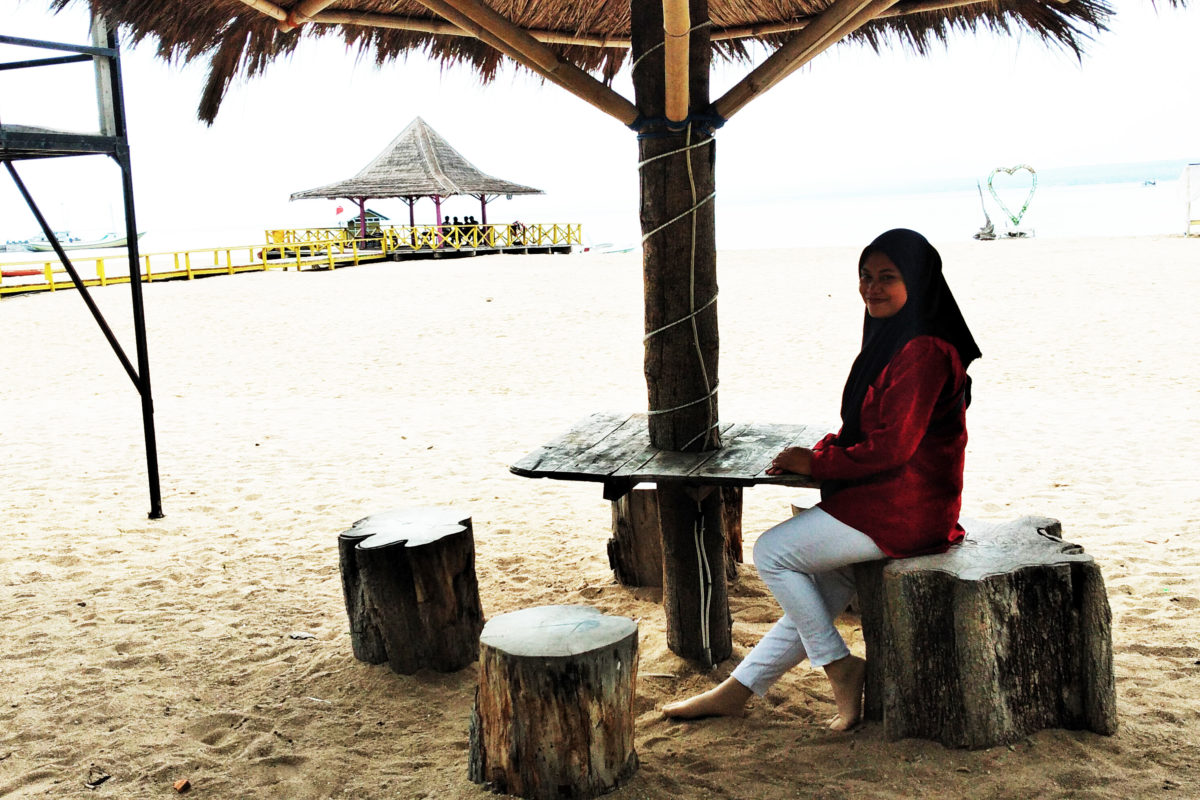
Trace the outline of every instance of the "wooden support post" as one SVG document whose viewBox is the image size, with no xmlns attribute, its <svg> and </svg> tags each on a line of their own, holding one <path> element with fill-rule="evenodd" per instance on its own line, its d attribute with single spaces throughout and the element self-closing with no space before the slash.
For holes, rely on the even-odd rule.
<svg viewBox="0 0 1200 800">
<path fill-rule="evenodd" d="M 612 502 L 612 536 L 607 545 L 610 566 L 618 583 L 625 586 L 642 587 L 663 587 L 663 564 L 661 531 L 659 521 L 657 498 L 654 484 L 642 483 Z"/>
<path fill-rule="evenodd" d="M 339 536 L 339 560 L 353 652 L 357 659 L 374 664 L 386 662 L 397 673 L 411 674 L 424 667 L 444 672 L 459 670 L 477 659 L 479 634 L 483 621 L 474 566 L 474 543 L 470 516 L 442 508 L 411 508 L 379 513 L 360 520 Z"/>
<path fill-rule="evenodd" d="M 681 657 L 695 660 L 710 666 L 728 658 L 732 652 L 732 635 L 725 568 L 726 544 L 722 529 L 722 511 L 721 492 L 713 490 L 698 494 L 676 484 L 659 483 L 657 493 L 663 539 L 664 581 L 663 601 L 669 649 Z"/>
<path fill-rule="evenodd" d="M 865 717 L 883 721 L 887 738 L 924 737 L 955 747 L 982 748 L 1012 742 L 1040 729 L 1059 727 L 1113 734 L 1117 725 L 1111 642 L 1111 614 L 1098 565 L 1076 545 L 1062 541 L 1060 523 L 1049 518 L 1027 517 L 1002 525 L 963 520 L 968 538 L 944 554 L 857 565 L 856 576 L 868 662 Z"/>
<path fill-rule="evenodd" d="M 639 767 L 634 744 L 634 705 L 638 654 L 637 625 L 632 619 L 604 615 L 585 606 L 547 606 L 506 613 L 489 620 L 480 637 L 479 681 L 470 723 L 468 778 L 497 792 L 533 799 L 590 798 L 612 790 L 629 780 Z"/>
<path fill-rule="evenodd" d="M 649 436 L 652 446 L 663 450 L 692 451 L 719 448 L 717 388 L 718 337 L 717 332 L 714 191 L 715 144 L 709 131 L 689 127 L 678 133 L 666 127 L 663 1 L 631 2 L 635 100 L 641 117 L 660 122 L 639 139 L 645 297 L 645 370 L 650 411 Z M 679 655 L 712 665 L 731 654 L 731 633 L 724 569 L 724 536 L 719 492 L 708 494 L 700 504 L 681 487 L 659 486 L 658 495 L 664 557 L 664 601 L 670 649 Z M 710 48 L 706 26 L 690 33 L 688 73 L 689 107 L 696 109 L 708 108 Z M 689 19 L 708 20 L 707 0 L 690 0 Z"/>
<path fill-rule="evenodd" d="M 649 430 L 652 445 L 663 450 L 705 450 L 719 447 L 717 394 L 718 366 L 714 192 L 715 142 L 708 131 L 691 128 L 673 133 L 665 125 L 662 2 L 633 2 L 634 58 L 649 50 L 632 74 L 638 109 L 643 118 L 661 122 L 639 140 L 641 225 L 644 234 L 643 255 L 645 306 L 645 371 L 650 411 Z M 690 108 L 708 108 L 709 46 L 706 27 L 692 32 L 690 52 Z M 691 19 L 707 19 L 707 2 L 692 0 Z"/>
<path fill-rule="evenodd" d="M 722 503 L 723 529 L 726 545 L 726 574 L 729 581 L 736 580 L 738 570 L 737 565 L 743 563 L 742 516 L 743 488 L 734 486 L 725 486 L 720 488 Z"/>
<path fill-rule="evenodd" d="M 654 483 L 642 483 L 613 501 L 613 536 L 607 543 L 609 562 L 617 582 L 624 586 L 641 587 L 663 587 L 663 562 L 662 539 L 656 487 Z M 728 581 L 736 580 L 739 564 L 743 562 L 743 552 L 741 519 L 742 503 L 742 488 L 729 486 L 719 488 L 722 504 L 722 525 L 725 538 L 725 573 Z"/>
</svg>

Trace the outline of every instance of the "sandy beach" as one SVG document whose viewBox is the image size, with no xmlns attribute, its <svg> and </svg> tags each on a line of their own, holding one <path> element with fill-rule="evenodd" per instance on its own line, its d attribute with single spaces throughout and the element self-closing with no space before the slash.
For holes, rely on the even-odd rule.
<svg viewBox="0 0 1200 800">
<path fill-rule="evenodd" d="M 605 552 L 611 512 L 597 485 L 520 479 L 506 466 L 580 418 L 598 410 L 643 410 L 641 265 L 638 254 L 499 257 L 370 265 L 327 272 L 280 272 L 154 284 L 145 293 L 165 519 L 149 521 L 140 411 L 133 387 L 75 291 L 0 299 L 0 435 L 4 545 L 0 550 L 0 798 L 166 797 L 183 777 L 200 798 L 389 798 L 453 800 L 491 796 L 467 778 L 468 720 L 477 672 L 401 676 L 352 658 L 337 562 L 336 536 L 357 519 L 387 508 L 454 505 L 473 516 L 480 594 L 486 616 L 536 605 L 575 602 L 640 621 L 636 733 L 641 769 L 613 800 L 857 798 L 1199 798 L 1200 769 L 1200 387 L 1194 373 L 1200 350 L 1200 240 L 1145 238 L 939 242 L 947 275 L 985 356 L 975 366 L 963 515 L 1001 521 L 1032 513 L 1051 516 L 1101 564 L 1111 602 L 1120 730 L 1115 736 L 1046 730 L 1010 746 L 966 752 L 919 740 L 886 741 L 878 724 L 835 735 L 821 725 L 834 708 L 823 675 L 802 665 L 740 718 L 681 724 L 661 717 L 660 706 L 722 680 L 780 612 L 749 564 L 730 588 L 735 657 L 708 671 L 669 652 L 658 593 L 615 585 Z M 859 343 L 862 313 L 854 275 L 858 247 L 720 253 L 721 417 L 743 421 L 836 423 L 841 387 Z M 815 492 L 761 487 L 747 491 L 743 516 L 747 553 L 757 535 Z M 128 286 L 93 291 L 117 334 L 132 352 Z M 862 634 L 847 622 L 846 639 L 861 654 Z"/>
</svg>

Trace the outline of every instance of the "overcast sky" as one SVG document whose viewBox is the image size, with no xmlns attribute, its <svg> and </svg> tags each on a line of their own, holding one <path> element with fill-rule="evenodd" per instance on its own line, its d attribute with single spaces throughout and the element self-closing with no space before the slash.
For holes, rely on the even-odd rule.
<svg viewBox="0 0 1200 800">
<path fill-rule="evenodd" d="M 201 238 L 249 235 L 263 228 L 331 224 L 335 202 L 288 200 L 289 193 L 348 177 L 363 167 L 415 117 L 420 115 L 484 172 L 547 190 L 547 196 L 489 205 L 491 220 L 579 221 L 612 236 L 637 234 L 636 141 L 629 129 L 566 92 L 511 69 L 486 88 L 465 68 L 442 70 L 418 57 L 379 69 L 331 41 L 305 41 L 291 60 L 274 65 L 264 77 L 232 88 L 213 127 L 195 121 L 206 64 L 168 66 L 146 44 L 124 53 L 123 64 L 140 229 L 194 233 Z M 1111 31 L 1099 35 L 1082 63 L 1029 37 L 972 36 L 959 38 L 925 58 L 894 49 L 879 55 L 856 45 L 838 46 L 735 115 L 718 134 L 718 226 L 737 218 L 737 209 L 834 190 L 913 186 L 932 178 L 986 177 L 995 166 L 1028 163 L 1044 168 L 1165 159 L 1200 160 L 1200 55 L 1200 8 L 1153 10 L 1150 2 L 1127 0 Z M 119 184 L 106 158 L 77 158 L 21 163 L 18 167 L 55 227 L 97 230 L 120 226 Z M 80 129 L 96 127 L 89 65 L 0 72 L 0 121 Z M 79 8 L 51 17 L 44 1 L 0 0 L 0 33 L 85 44 L 88 18 Z M 6 174 L 0 177 L 0 239 L 28 237 L 37 229 Z M 747 72 L 747 65 L 719 66 L 712 86 L 715 98 Z M 478 204 L 462 198 L 447 203 L 448 214 L 478 214 Z M 3 47 L 2 60 L 30 57 L 30 50 Z M 371 203 L 386 213 L 405 214 L 402 202 Z M 418 203 L 418 221 L 432 221 L 433 203 Z M 615 87 L 632 98 L 627 70 Z"/>
</svg>

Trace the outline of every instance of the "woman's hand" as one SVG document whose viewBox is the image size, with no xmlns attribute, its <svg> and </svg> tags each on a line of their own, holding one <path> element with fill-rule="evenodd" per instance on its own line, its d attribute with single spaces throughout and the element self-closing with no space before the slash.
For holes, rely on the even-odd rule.
<svg viewBox="0 0 1200 800">
<path fill-rule="evenodd" d="M 813 451 L 809 448 L 797 447 L 788 447 L 777 454 L 765 472 L 770 475 L 777 475 L 785 473 L 793 473 L 803 475 L 811 475 Z"/>
</svg>

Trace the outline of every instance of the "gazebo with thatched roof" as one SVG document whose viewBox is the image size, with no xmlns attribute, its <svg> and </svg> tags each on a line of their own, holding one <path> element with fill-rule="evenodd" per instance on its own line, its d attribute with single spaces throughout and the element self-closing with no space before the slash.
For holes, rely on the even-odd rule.
<svg viewBox="0 0 1200 800">
<path fill-rule="evenodd" d="M 534 3 L 513 0 L 196 0 L 190 3 L 147 3 L 142 0 L 88 0 L 95 11 L 128 26 L 135 38 L 156 37 L 163 56 L 180 60 L 209 56 L 212 68 L 198 108 L 201 119 L 213 121 L 224 94 L 236 77 L 258 75 L 275 59 L 293 52 L 303 37 L 336 35 L 380 63 L 418 52 L 444 63 L 465 63 L 488 82 L 508 58 L 624 123 L 638 136 L 645 301 L 645 365 L 650 442 L 659 450 L 688 452 L 720 449 L 715 221 L 715 132 L 748 103 L 839 42 L 901 43 L 923 53 L 955 32 L 989 30 L 1010 34 L 1028 33 L 1077 54 L 1115 11 L 1109 0 L 552 0 Z M 659 487 L 659 506 L 664 549 L 678 554 L 664 569 L 664 601 L 670 648 L 681 656 L 715 662 L 728 658 L 733 644 L 723 576 L 704 565 L 722 563 L 724 548 L 721 492 L 693 495 L 677 488 Z M 713 58 L 750 62 L 753 44 L 764 46 L 773 52 L 719 98 L 710 99 L 709 82 Z M 628 62 L 633 75 L 632 100 L 611 88 L 612 77 Z M 694 623 L 677 627 L 672 620 L 682 618 Z"/>
<path fill-rule="evenodd" d="M 415 226 L 414 204 L 420 197 L 431 197 L 435 205 L 436 224 L 441 221 L 441 201 L 449 196 L 466 195 L 477 197 L 481 203 L 481 223 L 487 225 L 487 202 L 499 196 L 542 194 L 542 190 L 487 175 L 474 166 L 421 118 L 417 117 L 378 155 L 353 178 L 292 194 L 289 199 L 347 199 L 359 206 L 360 237 L 367 237 L 365 204 L 368 199 L 401 198 L 409 205 L 409 226 Z"/>
</svg>

